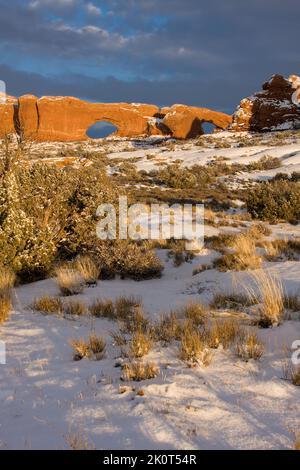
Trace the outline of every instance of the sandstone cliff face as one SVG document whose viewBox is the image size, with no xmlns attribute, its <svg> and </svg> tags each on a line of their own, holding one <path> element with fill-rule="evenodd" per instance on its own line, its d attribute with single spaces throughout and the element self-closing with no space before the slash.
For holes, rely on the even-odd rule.
<svg viewBox="0 0 300 470">
<path fill-rule="evenodd" d="M 299 102 L 300 92 L 300 78 L 294 75 L 287 79 L 280 75 L 274 75 L 270 80 L 263 85 L 263 91 L 256 93 L 248 98 L 243 99 L 233 116 L 233 121 L 230 130 L 237 131 L 247 131 L 260 132 L 300 128 L 300 106 Z"/>
<path fill-rule="evenodd" d="M 0 139 L 4 138 L 6 135 L 11 134 L 15 132 L 15 108 L 17 105 L 17 99 L 13 97 L 5 95 L 5 99 L 0 101 Z"/>
<path fill-rule="evenodd" d="M 73 97 L 48 97 L 38 98 L 32 95 L 26 95 L 21 97 L 12 104 L 0 105 L 0 136 L 17 131 L 28 140 L 45 141 L 80 141 L 88 139 L 86 133 L 89 127 L 100 121 L 108 121 L 118 128 L 116 135 L 122 137 L 129 137 L 157 135 L 170 135 L 176 138 L 184 139 L 198 136 L 203 133 L 201 123 L 205 121 L 214 123 L 219 129 L 226 129 L 231 122 L 231 116 L 206 109 L 181 105 L 175 105 L 170 108 L 159 109 L 156 105 L 125 103 L 89 103 Z"/>
</svg>

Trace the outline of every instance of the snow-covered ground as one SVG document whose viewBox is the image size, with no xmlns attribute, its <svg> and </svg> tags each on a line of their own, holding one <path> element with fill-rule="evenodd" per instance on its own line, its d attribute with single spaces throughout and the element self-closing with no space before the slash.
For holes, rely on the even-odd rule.
<svg viewBox="0 0 300 470">
<path fill-rule="evenodd" d="M 293 449 L 294 436 L 300 429 L 300 412 L 299 389 L 284 378 L 283 367 L 290 360 L 292 342 L 300 339 L 300 323 L 297 319 L 286 321 L 279 327 L 257 331 L 267 350 L 259 361 L 244 362 L 231 351 L 215 350 L 212 362 L 207 368 L 201 367 L 189 368 L 178 357 L 178 347 L 175 343 L 167 347 L 155 346 L 145 359 L 159 364 L 160 373 L 155 379 L 139 382 L 124 382 L 120 381 L 121 369 L 114 366 L 120 354 L 109 333 L 118 327 L 114 322 L 87 316 L 69 319 L 56 315 L 43 315 L 30 309 L 33 299 L 45 294 L 58 295 L 58 289 L 54 281 L 50 279 L 17 287 L 14 293 L 14 309 L 8 322 L 0 327 L 0 339 L 7 344 L 7 364 L 0 366 L 0 449 L 68 449 L 73 436 L 79 436 L 87 440 L 89 446 L 101 449 Z M 217 254 L 206 248 L 189 263 L 174 267 L 165 250 L 159 250 L 159 256 L 164 260 L 165 268 L 161 279 L 136 282 L 129 280 L 113 280 L 99 281 L 97 287 L 85 288 L 84 293 L 73 298 L 89 305 L 97 298 L 115 299 L 121 295 L 134 295 L 142 298 L 145 311 L 150 319 L 157 320 L 162 312 L 167 312 L 192 299 L 208 303 L 215 293 L 229 291 L 246 273 L 222 273 L 212 269 L 193 276 L 195 266 L 209 263 Z M 176 143 L 174 150 L 146 145 L 141 148 L 137 144 L 134 152 L 123 149 L 133 144 L 121 140 L 111 143 L 108 153 L 110 158 L 135 158 L 138 169 L 154 169 L 161 160 L 169 163 L 179 158 L 186 165 L 203 164 L 221 156 L 236 162 L 249 163 L 266 155 L 279 157 L 283 165 L 280 169 L 239 175 L 239 178 L 264 178 L 272 176 L 279 171 L 300 171 L 300 140 L 280 146 L 264 145 L 237 148 L 203 148 L 191 143 Z M 105 358 L 99 361 L 85 359 L 74 363 L 69 342 L 72 338 L 85 338 L 93 331 L 106 337 L 107 345 Z M 280 277 L 287 292 L 300 292 L 300 263 L 296 261 L 264 263 L 265 268 Z M 272 226 L 273 236 L 299 236 L 300 229 L 287 224 Z M 210 228 L 209 234 L 218 233 L 218 229 Z"/>
</svg>

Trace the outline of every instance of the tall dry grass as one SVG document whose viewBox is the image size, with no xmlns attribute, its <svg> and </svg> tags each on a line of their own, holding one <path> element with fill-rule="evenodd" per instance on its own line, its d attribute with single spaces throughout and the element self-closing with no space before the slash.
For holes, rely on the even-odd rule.
<svg viewBox="0 0 300 470">
<path fill-rule="evenodd" d="M 0 324 L 5 322 L 9 318 L 9 314 L 12 308 L 12 291 L 15 281 L 15 274 L 10 270 L 8 268 L 2 267 L 0 273 Z"/>
<path fill-rule="evenodd" d="M 84 281 L 87 285 L 91 285 L 96 284 L 98 279 L 100 275 L 100 269 L 91 257 L 87 255 L 81 255 L 76 258 L 73 264 L 74 265 L 74 269 L 80 274 Z"/>
<path fill-rule="evenodd" d="M 67 296 L 75 295 L 79 294 L 83 291 L 84 287 L 84 280 L 80 273 L 74 269 L 62 266 L 55 269 L 56 280 L 57 284 L 62 295 Z"/>
<path fill-rule="evenodd" d="M 258 316 L 259 314 L 258 323 L 260 327 L 270 327 L 280 323 L 284 312 L 284 290 L 280 279 L 268 272 L 263 270 L 259 270 L 250 274 L 253 283 L 253 287 L 244 284 L 244 287 L 253 303 L 258 305 Z"/>
</svg>

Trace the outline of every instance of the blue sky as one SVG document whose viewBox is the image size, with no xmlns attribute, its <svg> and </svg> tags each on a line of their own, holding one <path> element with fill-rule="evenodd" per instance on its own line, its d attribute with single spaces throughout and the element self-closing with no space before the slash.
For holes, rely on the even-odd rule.
<svg viewBox="0 0 300 470">
<path fill-rule="evenodd" d="M 274 73 L 291 74 L 300 74 L 299 45 L 300 0 L 165 0 L 27 0 L 0 0 L 0 79 L 6 80 L 8 94 L 17 95 L 32 93 L 38 95 L 72 95 L 95 101 L 141 101 L 165 105 L 180 103 L 210 107 L 230 112 L 234 109 L 241 98 L 260 88 L 262 83 Z"/>
</svg>

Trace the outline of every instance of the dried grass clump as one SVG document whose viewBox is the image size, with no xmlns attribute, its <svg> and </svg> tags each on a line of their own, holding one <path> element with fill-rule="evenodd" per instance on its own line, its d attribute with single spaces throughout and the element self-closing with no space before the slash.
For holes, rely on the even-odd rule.
<svg viewBox="0 0 300 470">
<path fill-rule="evenodd" d="M 86 357 L 89 357 L 90 353 L 89 345 L 88 344 L 84 339 L 80 338 L 81 339 L 74 339 L 70 341 L 70 345 L 73 349 L 74 350 L 74 354 L 73 359 L 76 361 L 80 360 Z"/>
<path fill-rule="evenodd" d="M 210 237 L 205 237 L 205 247 L 209 248 L 213 250 L 218 251 L 221 253 L 225 253 L 227 248 L 232 247 L 234 243 L 237 236 L 236 234 L 230 233 L 220 233 L 222 234 L 212 236 Z"/>
<path fill-rule="evenodd" d="M 155 327 L 155 337 L 157 341 L 161 341 L 166 344 L 170 343 L 174 340 L 179 340 L 181 336 L 182 328 L 181 324 L 177 316 L 174 312 L 170 312 L 172 313 L 162 315 L 159 322 Z"/>
<path fill-rule="evenodd" d="M 115 308 L 113 303 L 112 300 L 108 299 L 98 299 L 93 302 L 93 303 L 89 308 L 91 315 L 100 318 L 102 317 L 111 319 L 115 319 L 116 317 Z"/>
<path fill-rule="evenodd" d="M 211 348 L 218 348 L 221 344 L 226 350 L 240 338 L 242 334 L 242 330 L 238 320 L 230 319 L 218 319 L 213 322 L 209 327 L 207 327 L 204 333 L 207 345 Z"/>
<path fill-rule="evenodd" d="M 284 239 L 277 239 L 270 241 L 266 241 L 262 243 L 262 247 L 264 248 L 265 252 L 265 258 L 269 261 L 276 261 L 284 259 L 291 260 L 298 260 L 300 252 L 300 243 L 298 239 L 289 240 L 290 239 Z"/>
<path fill-rule="evenodd" d="M 15 274 L 10 270 L 2 266 L 0 273 L 0 324 L 5 322 L 9 318 L 9 314 L 12 308 L 12 289 L 14 285 L 15 281 Z"/>
<path fill-rule="evenodd" d="M 13 287 L 15 283 L 16 277 L 13 271 L 5 267 L 0 267 L 0 296 L 9 296 Z"/>
<path fill-rule="evenodd" d="M 159 373 L 159 367 L 155 363 L 151 362 L 147 362 L 145 363 L 137 361 L 134 361 L 126 363 L 122 366 L 122 373 L 121 380 L 126 381 L 140 381 L 152 379 L 156 377 Z"/>
<path fill-rule="evenodd" d="M 130 344 L 129 355 L 135 358 L 141 358 L 147 354 L 148 354 L 151 348 L 153 343 L 152 338 L 149 332 L 144 333 L 141 331 L 136 331 L 132 336 Z"/>
<path fill-rule="evenodd" d="M 262 222 L 259 222 L 252 225 L 251 226 L 246 232 L 249 237 L 252 237 L 257 240 L 261 239 L 264 236 L 270 236 L 272 232 L 269 227 Z"/>
<path fill-rule="evenodd" d="M 63 267 L 58 267 L 55 272 L 56 276 L 56 281 L 62 295 L 67 296 L 76 295 L 82 293 L 84 286 L 84 280 L 80 274 L 76 270 Z"/>
<path fill-rule="evenodd" d="M 300 431 L 292 431 L 294 438 L 294 450 L 300 451 Z"/>
<path fill-rule="evenodd" d="M 182 312 L 187 320 L 188 320 L 196 326 L 199 326 L 204 324 L 207 318 L 208 313 L 208 309 L 202 304 L 198 302 L 192 301 L 190 301 L 183 307 Z"/>
<path fill-rule="evenodd" d="M 285 293 L 283 301 L 285 309 L 290 310 L 294 312 L 296 312 L 300 311 L 300 299 L 299 294 L 295 293 L 294 294 L 290 293 Z"/>
<path fill-rule="evenodd" d="M 124 332 L 131 334 L 138 331 L 146 332 L 149 324 L 149 322 L 144 313 L 141 301 L 141 299 L 131 296 L 128 297 L 122 296 L 116 300 L 115 305 L 115 316 L 118 321 L 120 325 L 120 328 L 124 334 Z"/>
<path fill-rule="evenodd" d="M 62 313 L 63 307 L 63 305 L 61 299 L 57 297 L 53 297 L 46 295 L 40 298 L 36 299 L 35 300 L 32 306 L 32 309 L 46 314 L 56 313 L 58 314 Z"/>
<path fill-rule="evenodd" d="M 218 270 L 223 272 L 233 270 L 238 271 L 249 270 L 253 270 L 258 268 L 261 266 L 262 258 L 256 254 L 256 248 L 255 241 L 251 237 L 246 234 L 240 234 L 234 241 L 232 247 L 234 251 L 225 253 L 223 256 L 215 260 L 213 264 Z"/>
<path fill-rule="evenodd" d="M 105 340 L 102 336 L 98 336 L 94 334 L 93 334 L 89 336 L 88 343 L 90 352 L 94 355 L 96 359 L 102 359 L 105 353 L 106 344 Z"/>
<path fill-rule="evenodd" d="M 95 450 L 95 445 L 92 443 L 90 443 L 87 437 L 83 432 L 79 431 L 75 432 L 71 431 L 64 436 L 64 438 L 71 450 Z"/>
<path fill-rule="evenodd" d="M 97 284 L 97 281 L 100 275 L 100 269 L 99 267 L 90 256 L 86 255 L 81 255 L 76 258 L 74 262 L 74 269 L 80 274 L 84 281 L 87 285 L 93 285 Z"/>
<path fill-rule="evenodd" d="M 253 304 L 252 303 L 248 296 L 244 294 L 234 292 L 222 293 L 221 292 L 214 295 L 213 299 L 210 305 L 212 309 L 239 309 L 242 307 L 247 307 Z"/>
<path fill-rule="evenodd" d="M 10 297 L 6 297 L 0 296 L 0 324 L 1 324 L 8 320 L 10 311 L 11 311 L 12 305 L 11 299 Z"/>
<path fill-rule="evenodd" d="M 142 304 L 141 299 L 133 296 L 119 296 L 115 302 L 115 310 L 116 318 L 120 320 L 126 320 L 132 313 L 134 309 L 134 308 L 141 307 Z"/>
<path fill-rule="evenodd" d="M 292 384 L 296 386 L 300 386 L 300 366 L 296 367 L 298 368 L 292 368 L 291 373 L 291 380 Z"/>
<path fill-rule="evenodd" d="M 63 307 L 63 312 L 67 315 L 72 315 L 81 316 L 86 314 L 87 313 L 87 309 L 83 302 L 77 301 L 70 301 L 66 303 L 65 303 Z"/>
<path fill-rule="evenodd" d="M 191 364 L 199 362 L 203 351 L 205 347 L 202 337 L 198 330 L 194 328 L 189 322 L 184 328 L 181 337 L 179 348 L 179 358 L 184 361 Z"/>
<path fill-rule="evenodd" d="M 242 360 L 247 361 L 251 359 L 257 360 L 260 359 L 264 352 L 264 346 L 262 342 L 258 338 L 256 333 L 248 331 L 238 341 L 236 345 L 236 353 Z"/>
<path fill-rule="evenodd" d="M 98 360 L 103 358 L 105 353 L 106 343 L 103 337 L 95 334 L 91 334 L 87 341 L 81 338 L 79 339 L 74 339 L 69 342 L 74 351 L 73 359 L 77 361 L 82 359 L 86 357 L 91 358 L 93 357 Z"/>
<path fill-rule="evenodd" d="M 266 328 L 279 324 L 282 318 L 284 311 L 284 295 L 282 283 L 279 279 L 265 271 L 261 270 L 251 274 L 251 277 L 254 282 L 254 288 L 244 286 L 253 303 L 254 304 L 258 304 L 258 311 L 259 317 L 256 323 L 260 326 Z"/>
</svg>

